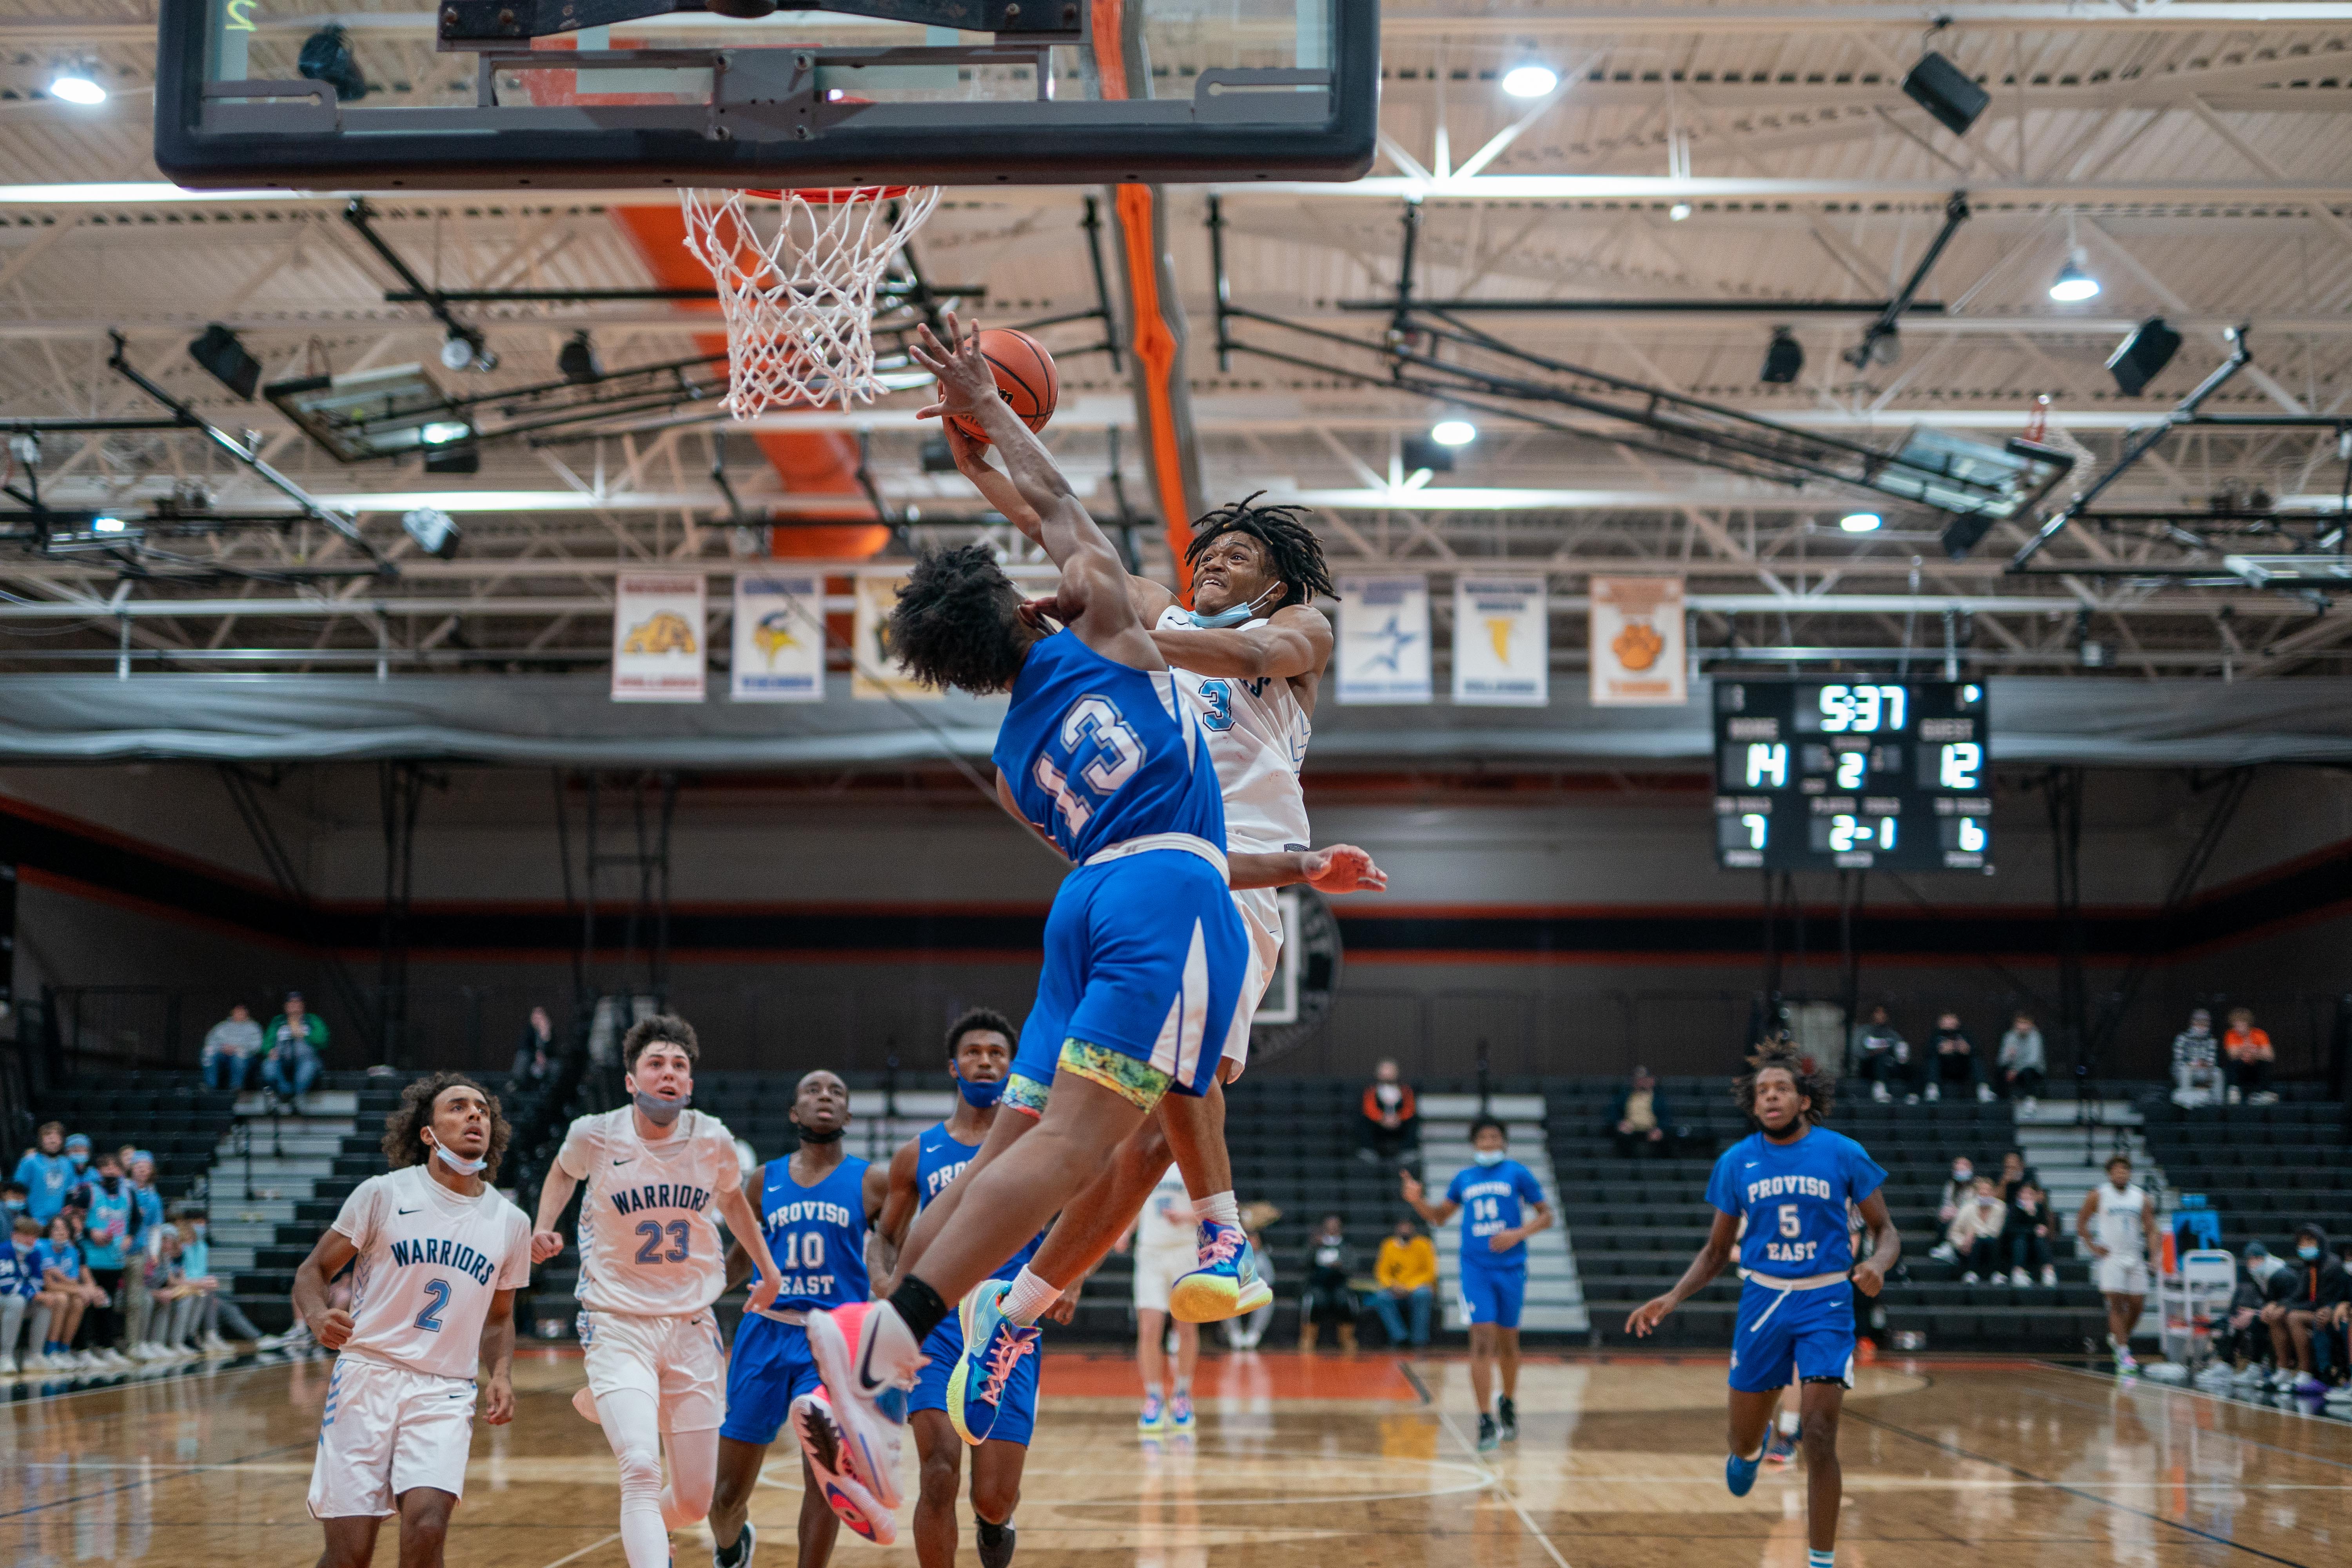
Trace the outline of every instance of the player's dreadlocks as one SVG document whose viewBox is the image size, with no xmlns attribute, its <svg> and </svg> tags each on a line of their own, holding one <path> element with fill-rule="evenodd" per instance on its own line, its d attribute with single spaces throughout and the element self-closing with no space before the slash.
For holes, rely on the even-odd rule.
<svg viewBox="0 0 2352 1568">
<path fill-rule="evenodd" d="M 412 1082 L 404 1089 L 400 1104 L 387 1115 L 380 1146 L 389 1165 L 395 1170 L 425 1163 L 429 1155 L 420 1131 L 431 1123 L 435 1102 L 441 1092 L 458 1086 L 475 1089 L 484 1095 L 490 1121 L 490 1139 L 486 1153 L 488 1163 L 481 1174 L 493 1182 L 511 1136 L 511 1128 L 501 1113 L 499 1100 L 469 1076 L 461 1072 L 443 1071 Z"/>
<path fill-rule="evenodd" d="M 1213 541 L 1230 533 L 1243 533 L 1257 540 L 1265 549 L 1272 570 L 1286 590 L 1282 605 L 1307 604 L 1318 596 L 1337 597 L 1318 540 L 1299 508 L 1286 505 L 1255 506 L 1263 489 L 1239 502 L 1210 512 L 1194 522 L 1194 535 L 1185 550 L 1188 562 L 1196 563 Z"/>
<path fill-rule="evenodd" d="M 1021 595 L 983 542 L 956 549 L 923 551 L 900 591 L 888 623 L 889 650 L 917 680 L 932 687 L 952 686 L 971 693 L 986 694 L 1010 689 L 1022 667 L 1027 641 L 1021 634 Z"/>
<path fill-rule="evenodd" d="M 1811 1100 L 1806 1118 L 1816 1124 L 1827 1120 L 1832 1109 L 1836 1088 L 1835 1076 L 1810 1065 L 1794 1042 L 1784 1035 L 1766 1039 L 1747 1059 L 1749 1070 L 1733 1082 L 1733 1097 L 1743 1113 L 1754 1121 L 1757 1079 L 1766 1070 L 1780 1069 L 1789 1073 L 1799 1095 Z"/>
</svg>

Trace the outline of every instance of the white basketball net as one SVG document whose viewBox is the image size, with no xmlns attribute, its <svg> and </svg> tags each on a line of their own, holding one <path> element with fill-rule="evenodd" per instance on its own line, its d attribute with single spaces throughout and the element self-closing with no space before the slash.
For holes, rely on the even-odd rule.
<svg viewBox="0 0 2352 1568">
<path fill-rule="evenodd" d="M 872 401 L 877 392 L 872 328 L 877 289 L 892 259 L 935 208 L 941 193 L 938 187 L 870 187 L 803 191 L 682 190 L 687 247 L 712 271 L 728 328 L 731 386 L 724 406 L 739 420 L 753 417 L 771 406 L 819 406 Z"/>
</svg>

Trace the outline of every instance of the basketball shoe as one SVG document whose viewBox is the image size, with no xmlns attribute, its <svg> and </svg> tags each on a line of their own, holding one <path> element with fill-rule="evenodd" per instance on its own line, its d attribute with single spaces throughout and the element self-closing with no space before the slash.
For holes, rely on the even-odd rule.
<svg viewBox="0 0 2352 1568">
<path fill-rule="evenodd" d="M 1139 1430 L 1149 1433 L 1159 1433 L 1164 1429 L 1167 1420 L 1166 1405 L 1162 1395 L 1156 1392 L 1147 1391 L 1144 1401 L 1137 1424 Z"/>
<path fill-rule="evenodd" d="M 1224 1321 L 1248 1314 L 1272 1302 L 1272 1289 L 1258 1277 L 1253 1254 L 1244 1233 L 1238 1227 L 1205 1219 L 1199 1224 L 1198 1268 L 1178 1277 L 1170 1289 L 1170 1313 L 1176 1321 L 1197 1323 Z"/>
<path fill-rule="evenodd" d="M 1013 1559 L 1017 1532 L 1011 1522 L 996 1525 L 976 1518 L 976 1545 L 982 1568 L 1008 1568 Z"/>
<path fill-rule="evenodd" d="M 821 1391 L 800 1395 L 791 1405 L 790 1423 L 822 1494 L 839 1520 L 856 1533 L 877 1545 L 893 1545 L 898 1531 L 895 1518 L 843 1464 L 843 1441 L 827 1396 Z M 747 1522 L 745 1542 L 749 1542 L 751 1527 Z"/>
<path fill-rule="evenodd" d="M 1797 1455 L 1800 1431 L 1784 1430 L 1776 1423 L 1768 1439 L 1765 1458 L 1773 1464 L 1784 1466 L 1793 1462 Z"/>
<path fill-rule="evenodd" d="M 1185 1433 L 1192 1430 L 1194 1424 L 1194 1414 L 1192 1403 L 1188 1391 L 1179 1390 L 1171 1394 L 1168 1405 L 1167 1422 L 1170 1430 L 1176 1433 Z"/>
<path fill-rule="evenodd" d="M 968 1445 L 978 1447 L 992 1431 L 1012 1377 L 1022 1357 L 1034 1353 L 1042 1331 L 1036 1325 L 1022 1326 L 1004 1317 L 1001 1303 L 1012 1282 L 994 1279 L 982 1283 L 966 1295 L 959 1309 L 967 1352 L 950 1377 L 946 1396 L 951 1424 Z"/>
<path fill-rule="evenodd" d="M 812 1353 L 826 1389 L 833 1423 L 839 1433 L 840 1473 L 859 1481 L 884 1510 L 895 1510 L 904 1499 L 898 1477 L 906 1415 L 906 1391 L 911 1388 L 925 1361 L 918 1342 L 895 1309 L 886 1301 L 856 1303 L 807 1316 L 807 1333 Z"/>
<path fill-rule="evenodd" d="M 1727 1488 L 1734 1497 L 1745 1497 L 1752 1489 L 1763 1459 L 1763 1449 L 1755 1455 L 1744 1458 L 1735 1454 L 1727 1456 L 1725 1475 Z"/>
</svg>

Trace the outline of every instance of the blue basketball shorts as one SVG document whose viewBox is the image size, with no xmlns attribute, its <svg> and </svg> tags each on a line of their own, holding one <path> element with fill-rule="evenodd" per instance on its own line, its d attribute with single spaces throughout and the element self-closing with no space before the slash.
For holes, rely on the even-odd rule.
<svg viewBox="0 0 2352 1568">
<path fill-rule="evenodd" d="M 1856 1341 L 1852 1284 L 1843 1283 L 1809 1290 L 1782 1290 L 1749 1280 L 1744 1288 L 1738 1311 L 1728 1382 L 1731 1388 L 1748 1393 L 1780 1389 L 1794 1380 L 1836 1379 L 1850 1387 Z"/>
<path fill-rule="evenodd" d="M 1234 1027 L 1246 1027 L 1247 1014 L 1240 1005 L 1249 966 L 1250 943 L 1224 877 L 1202 856 L 1173 848 L 1155 849 L 1076 868 L 1061 884 L 1048 918 L 1037 997 L 1025 1021 L 1004 1100 L 1011 1106 L 1037 1115 L 1057 1071 L 1068 1065 L 1148 1110 L 1165 1090 L 1197 1096 L 1207 1092 Z M 1091 1066 L 1066 1058 L 1064 1045 L 1076 1041 L 1093 1047 Z"/>
<path fill-rule="evenodd" d="M 1465 1264 L 1460 1278 L 1460 1296 L 1467 1321 L 1473 1324 L 1490 1324 L 1515 1331 L 1520 1324 L 1528 1278 L 1526 1268 L 1498 1268 L 1488 1267 L 1471 1267 Z"/>
<path fill-rule="evenodd" d="M 907 1405 L 909 1413 L 929 1410 L 946 1414 L 949 1382 L 967 1351 L 958 1313 L 952 1311 L 925 1340 L 922 1349 L 927 1360 Z M 1038 1353 L 1034 1350 L 1016 1363 L 988 1439 L 1028 1446 L 1034 1432 L 1038 1403 Z"/>
<path fill-rule="evenodd" d="M 822 1377 L 811 1353 L 805 1329 L 747 1312 L 739 1323 L 729 1364 L 726 1416 L 719 1432 L 726 1438 L 754 1445 L 772 1444 L 782 1430 L 793 1398 L 823 1388 Z"/>
</svg>

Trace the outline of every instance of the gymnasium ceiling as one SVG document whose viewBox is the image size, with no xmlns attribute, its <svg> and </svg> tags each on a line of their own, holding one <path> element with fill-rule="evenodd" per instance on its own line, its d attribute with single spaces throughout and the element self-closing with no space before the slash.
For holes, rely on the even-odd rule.
<svg viewBox="0 0 2352 1568">
<path fill-rule="evenodd" d="M 1774 3 L 1655 5 L 1397 0 L 1384 22 L 1383 157 L 1362 185 L 1223 194 L 1230 297 L 1251 310 L 1366 336 L 1382 318 L 1340 306 L 1393 292 L 1404 198 L 1423 200 L 1418 289 L 1425 297 L 1739 303 L 1745 310 L 1481 318 L 1535 352 L 1802 426 L 1889 447 L 1918 425 L 1998 445 L 2048 395 L 2052 440 L 2080 446 L 2088 475 L 2230 354 L 2223 330 L 2245 324 L 2253 358 L 2206 412 L 2337 416 L 2352 404 L 2352 4 Z M 499 361 L 486 375 L 438 370 L 444 332 L 343 218 L 346 198 L 176 198 L 152 182 L 152 0 L 27 0 L 0 24 L 0 419 L 158 413 L 106 365 L 113 330 L 134 363 L 318 495 L 350 509 L 399 576 L 317 576 L 366 563 L 352 542 L 312 522 L 234 527 L 151 542 L 193 565 L 0 546 L 0 657 L 13 668 L 110 670 L 121 636 L 186 669 L 315 667 L 584 668 L 604 661 L 615 567 L 764 553 L 709 475 L 716 455 L 745 517 L 805 521 L 825 504 L 785 486 L 748 435 L 658 418 L 606 439 L 489 444 L 472 479 L 425 477 L 414 462 L 337 466 L 264 402 L 236 403 L 184 352 L 208 322 L 235 327 L 271 379 L 421 362 L 468 394 L 559 381 L 558 349 L 586 327 L 607 371 L 705 353 L 709 317 L 661 302 L 462 305 Z M 1192 331 L 1188 365 L 1207 495 L 1217 501 L 1263 489 L 1311 505 L 1336 565 L 1541 566 L 1552 574 L 1558 667 L 1582 668 L 1584 573 L 1668 567 L 1689 574 L 1701 646 L 1943 648 L 1947 625 L 1979 668 L 2007 673 L 2082 672 L 2087 639 L 2111 672 L 2242 677 L 2344 673 L 2352 616 L 2228 581 L 2222 553 L 2281 548 L 2257 519 L 2180 532 L 2151 521 L 2068 528 L 2022 576 L 2002 571 L 2025 532 L 2003 523 L 1965 561 L 1945 560 L 1931 514 L 1890 507 L 1877 533 L 1843 532 L 1848 492 L 1785 489 L 1586 435 L 1486 418 L 1452 472 L 1415 482 L 1400 452 L 1439 412 L 1424 399 L 1214 349 L 1206 191 L 1174 189 L 1169 238 Z M 630 289 L 662 286 L 622 222 L 631 194 L 374 197 L 377 231 L 438 289 Z M 929 280 L 985 289 L 982 320 L 1013 322 L 1094 309 L 1081 189 L 954 190 L 916 244 Z M 2338 510 L 2347 472 L 2333 429 L 2198 429 L 2171 435 L 2101 500 L 2102 511 Z M 217 513 L 280 503 L 201 436 L 136 432 L 46 439 L 41 495 L 53 506 L 123 510 L 199 490 Z M 914 539 L 966 537 L 987 522 L 956 478 L 922 472 L 913 391 L 849 415 L 772 415 L 762 428 L 844 431 Z M 1118 512 L 1108 474 L 1116 430 L 1129 498 L 1143 500 L 1130 393 L 1082 321 L 1041 333 L 1062 354 L 1063 405 L 1050 438 L 1100 515 Z M 1843 360 L 1866 317 L 1775 315 L 1776 301 L 1886 299 L 1916 267 L 1957 189 L 1973 206 L 1919 294 L 1946 309 L 1904 321 L 1899 358 L 1857 370 Z M 392 4 L 343 11 L 372 82 L 430 91 L 429 15 Z M 1940 129 L 1899 89 L 1935 14 L 1953 19 L 1931 42 L 1987 86 L 1993 100 L 1965 139 Z M 2104 363 L 2126 331 L 2161 312 L 2187 342 L 2142 398 L 2121 397 Z M 454 561 L 419 556 L 398 517 L 426 492 L 458 519 L 465 544 Z M 95 110 L 56 101 L 43 89 L 61 59 L 94 56 L 113 95 Z M 1536 110 L 1497 90 L 1502 69 L 1534 58 L 1565 79 Z M 1806 362 L 1791 385 L 1759 381 L 1767 340 L 1791 324 Z M 2046 290 L 2075 247 L 2104 289 L 2084 304 L 2054 304 Z M 1145 563 L 1166 569 L 1157 528 L 1144 527 Z"/>
</svg>

